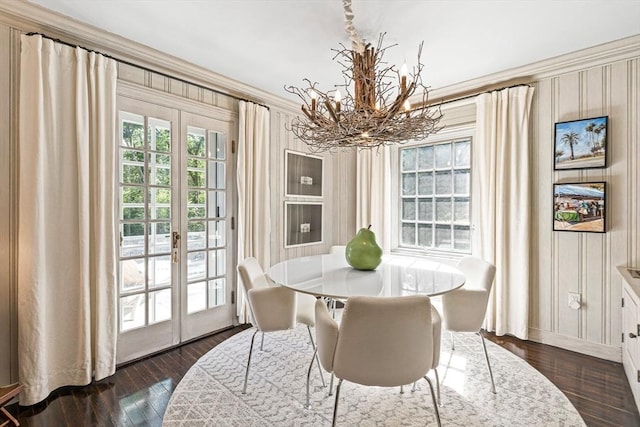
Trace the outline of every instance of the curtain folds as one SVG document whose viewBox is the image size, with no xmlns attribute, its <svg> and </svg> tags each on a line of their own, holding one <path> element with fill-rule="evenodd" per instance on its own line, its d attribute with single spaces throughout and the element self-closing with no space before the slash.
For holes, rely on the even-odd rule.
<svg viewBox="0 0 640 427">
<path fill-rule="evenodd" d="M 19 102 L 19 168 L 18 341 L 20 381 L 26 386 L 19 400 L 22 405 L 36 404 L 59 386 L 84 385 L 115 373 L 115 351 L 117 335 L 117 283 L 116 279 L 117 219 L 115 212 L 118 191 L 115 184 L 116 162 L 116 88 L 117 70 L 115 61 L 79 48 L 71 48 L 37 36 L 22 36 Z"/>
<path fill-rule="evenodd" d="M 364 149 L 357 152 L 356 163 L 356 231 L 371 224 L 371 230 L 375 233 L 378 245 L 382 248 L 384 253 L 389 253 L 391 246 L 391 181 L 391 173 L 390 148 L 385 146 L 375 150 Z"/>
<path fill-rule="evenodd" d="M 476 211 L 474 216 L 479 219 L 473 251 L 476 255 L 496 265 L 496 276 L 487 311 L 485 326 L 488 331 L 493 331 L 498 335 L 510 334 L 523 339 L 528 338 L 529 302 L 530 237 L 531 202 L 530 175 L 529 119 L 534 89 L 525 85 L 480 95 L 477 99 L 476 135 L 473 173 L 476 177 L 474 193 L 477 197 L 473 202 Z"/>
<path fill-rule="evenodd" d="M 254 256 L 265 270 L 270 267 L 271 198 L 270 187 L 270 171 L 269 167 L 270 155 L 270 134 L 269 112 L 267 108 L 249 102 L 239 101 L 239 133 L 237 175 L 238 197 L 238 261 Z M 249 321 L 244 293 L 238 292 L 237 305 L 237 313 L 241 322 L 245 323 Z M 238 275 L 238 284 L 240 279 Z"/>
</svg>

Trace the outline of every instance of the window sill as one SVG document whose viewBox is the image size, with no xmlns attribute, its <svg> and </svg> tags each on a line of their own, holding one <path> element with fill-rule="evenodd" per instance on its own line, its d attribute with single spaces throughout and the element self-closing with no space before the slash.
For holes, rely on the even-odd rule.
<svg viewBox="0 0 640 427">
<path fill-rule="evenodd" d="M 430 251 L 417 249 L 405 248 L 396 248 L 391 250 L 391 254 L 402 255 L 416 257 L 426 258 L 439 261 L 440 262 L 451 265 L 456 265 L 460 259 L 464 257 L 470 255 L 465 253 L 441 251 Z"/>
</svg>

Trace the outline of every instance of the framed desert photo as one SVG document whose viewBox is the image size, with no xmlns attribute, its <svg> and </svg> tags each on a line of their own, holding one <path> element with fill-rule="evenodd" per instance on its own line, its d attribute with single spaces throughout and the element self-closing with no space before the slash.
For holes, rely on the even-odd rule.
<svg viewBox="0 0 640 427">
<path fill-rule="evenodd" d="M 554 198 L 553 231 L 570 231 L 604 233 L 606 230 L 605 226 L 606 222 L 606 187 L 605 182 L 591 182 L 587 183 L 570 183 L 554 184 Z"/>
<path fill-rule="evenodd" d="M 571 121 L 555 123 L 554 142 L 554 170 L 598 168 L 606 168 L 608 128 L 608 116 Z"/>
<path fill-rule="evenodd" d="M 285 234 L 284 239 L 285 243 L 285 247 L 289 247 L 316 244 L 322 243 L 323 209 L 322 203 L 318 202 L 285 202 L 285 222 L 284 226 Z"/>
<path fill-rule="evenodd" d="M 317 197 L 319 198 L 323 196 L 323 158 L 307 154 L 289 150 L 285 150 L 285 196 L 310 197 Z"/>
</svg>

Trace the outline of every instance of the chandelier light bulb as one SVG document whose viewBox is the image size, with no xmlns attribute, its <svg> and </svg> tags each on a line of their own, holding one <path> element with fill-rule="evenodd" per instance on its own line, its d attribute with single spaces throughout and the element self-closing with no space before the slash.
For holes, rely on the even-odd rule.
<svg viewBox="0 0 640 427">
<path fill-rule="evenodd" d="M 316 109 L 317 97 L 317 92 L 316 94 L 315 90 L 311 89 L 309 92 L 309 94 L 311 98 L 311 107 L 312 111 L 315 111 Z"/>
<path fill-rule="evenodd" d="M 335 108 L 337 112 L 340 112 L 341 106 L 341 94 L 339 90 L 336 90 L 334 97 L 335 104 Z"/>
<path fill-rule="evenodd" d="M 405 111 L 407 111 L 407 112 L 411 110 L 411 105 L 409 101 L 410 100 L 406 100 L 403 105 Z"/>
<path fill-rule="evenodd" d="M 408 72 L 408 68 L 405 62 L 401 67 L 400 69 L 401 91 L 403 94 L 406 90 L 406 84 Z"/>
</svg>

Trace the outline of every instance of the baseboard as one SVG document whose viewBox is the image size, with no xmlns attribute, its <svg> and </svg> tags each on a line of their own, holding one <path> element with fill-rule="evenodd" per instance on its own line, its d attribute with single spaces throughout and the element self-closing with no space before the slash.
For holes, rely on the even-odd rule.
<svg viewBox="0 0 640 427">
<path fill-rule="evenodd" d="M 622 348 L 595 343 L 590 342 L 576 338 L 533 328 L 529 328 L 529 340 L 557 347 L 595 357 L 621 363 L 622 361 Z"/>
</svg>

